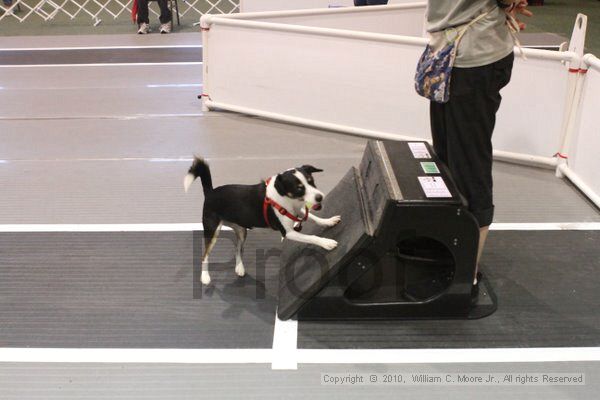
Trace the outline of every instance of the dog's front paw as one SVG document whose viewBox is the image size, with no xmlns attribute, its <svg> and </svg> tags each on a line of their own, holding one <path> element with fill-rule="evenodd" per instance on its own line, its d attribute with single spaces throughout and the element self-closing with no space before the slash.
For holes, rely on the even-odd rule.
<svg viewBox="0 0 600 400">
<path fill-rule="evenodd" d="M 211 281 L 211 279 L 208 271 L 202 271 L 201 276 L 201 282 L 205 285 L 209 285 Z"/>
<path fill-rule="evenodd" d="M 330 239 L 324 238 L 320 238 L 319 246 L 329 251 L 332 250 L 337 247 L 338 243 L 337 241 Z"/>
<path fill-rule="evenodd" d="M 325 219 L 324 225 L 328 227 L 331 227 L 336 225 L 341 222 L 341 216 L 338 215 L 327 219 Z"/>
<path fill-rule="evenodd" d="M 239 264 L 237 264 L 235 268 L 235 273 L 240 277 L 246 276 L 245 275 L 245 269 L 243 264 L 241 263 Z"/>
</svg>

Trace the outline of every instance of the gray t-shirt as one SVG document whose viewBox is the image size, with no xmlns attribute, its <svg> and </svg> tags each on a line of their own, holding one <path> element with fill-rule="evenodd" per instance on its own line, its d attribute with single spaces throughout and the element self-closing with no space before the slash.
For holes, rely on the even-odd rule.
<svg viewBox="0 0 600 400">
<path fill-rule="evenodd" d="M 490 64 L 507 56 L 513 51 L 513 40 L 506 24 L 506 16 L 503 10 L 498 7 L 496 0 L 428 0 L 427 19 L 427 32 L 436 32 L 468 23 L 481 14 L 491 10 L 489 14 L 468 28 L 459 45 L 455 62 L 456 67 L 476 67 Z"/>
</svg>

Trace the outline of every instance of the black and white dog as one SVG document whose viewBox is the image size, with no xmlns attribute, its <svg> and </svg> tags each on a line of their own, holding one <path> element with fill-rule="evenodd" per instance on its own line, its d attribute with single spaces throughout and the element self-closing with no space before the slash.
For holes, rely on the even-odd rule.
<svg viewBox="0 0 600 400">
<path fill-rule="evenodd" d="M 323 170 L 307 165 L 285 171 L 255 185 L 245 185 L 233 184 L 213 188 L 211 175 L 209 167 L 204 160 L 195 157 L 193 163 L 184 179 L 184 187 L 186 192 L 196 178 L 200 177 L 205 197 L 203 215 L 205 250 L 203 255 L 201 281 L 207 286 L 211 281 L 208 268 L 208 259 L 223 224 L 231 227 L 235 232 L 237 240 L 236 247 L 236 262 L 235 271 L 238 276 L 245 276 L 245 270 L 242 260 L 243 248 L 248 228 L 269 228 L 280 231 L 283 237 L 295 241 L 316 245 L 330 251 L 338 245 L 335 240 L 300 233 L 301 224 L 308 218 L 321 226 L 330 227 L 339 223 L 341 219 L 339 215 L 326 219 L 320 218 L 310 213 L 310 209 L 320 210 L 324 195 L 316 188 L 312 174 Z"/>
</svg>

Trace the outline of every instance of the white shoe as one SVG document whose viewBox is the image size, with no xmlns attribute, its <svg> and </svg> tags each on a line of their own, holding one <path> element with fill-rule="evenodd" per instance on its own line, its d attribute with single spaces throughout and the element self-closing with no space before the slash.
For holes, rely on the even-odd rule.
<svg viewBox="0 0 600 400">
<path fill-rule="evenodd" d="M 170 21 L 168 22 L 160 25 L 160 33 L 162 34 L 166 34 L 171 33 L 172 29 L 172 21 Z"/>
<path fill-rule="evenodd" d="M 150 32 L 150 28 L 149 24 L 145 23 L 140 23 L 139 26 L 137 33 L 140 34 L 147 34 Z"/>
<path fill-rule="evenodd" d="M 205 285 L 209 285 L 211 282 L 211 278 L 208 271 L 202 271 L 201 276 L 201 282 Z"/>
<path fill-rule="evenodd" d="M 246 276 L 245 275 L 245 269 L 243 263 L 239 263 L 241 264 L 237 264 L 235 268 L 235 273 L 240 277 Z"/>
</svg>

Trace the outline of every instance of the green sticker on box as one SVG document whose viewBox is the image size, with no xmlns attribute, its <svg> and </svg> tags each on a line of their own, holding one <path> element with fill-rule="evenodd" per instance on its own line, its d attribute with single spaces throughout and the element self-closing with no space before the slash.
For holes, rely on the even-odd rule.
<svg viewBox="0 0 600 400">
<path fill-rule="evenodd" d="M 440 172 L 435 162 L 420 162 L 421 166 L 423 170 L 426 174 L 439 174 Z"/>
</svg>

